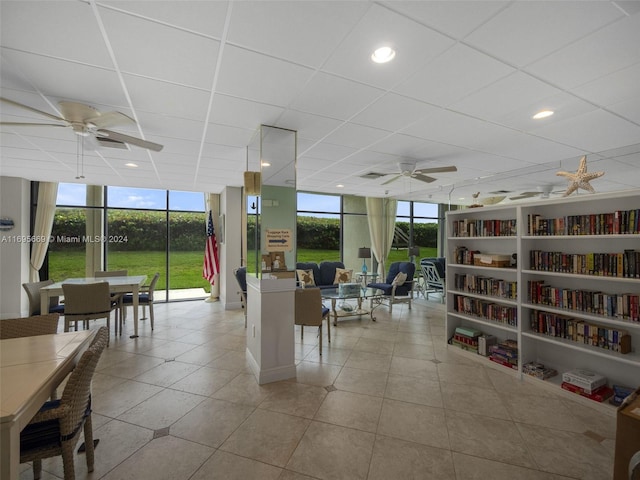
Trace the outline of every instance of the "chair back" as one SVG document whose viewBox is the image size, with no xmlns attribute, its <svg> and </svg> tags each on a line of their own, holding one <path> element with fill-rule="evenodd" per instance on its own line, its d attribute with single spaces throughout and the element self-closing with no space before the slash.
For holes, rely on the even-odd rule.
<svg viewBox="0 0 640 480">
<path fill-rule="evenodd" d="M 94 274 L 94 278 L 114 277 L 115 276 L 127 276 L 128 274 L 128 270 L 124 269 L 125 270 L 121 270 L 99 271 L 95 271 Z"/>
<path fill-rule="evenodd" d="M 413 280 L 415 272 L 415 264 L 412 262 L 395 262 L 390 265 L 388 273 L 386 279 L 386 284 L 391 284 L 399 272 L 405 273 L 407 277 L 404 285 L 410 284 Z"/>
<path fill-rule="evenodd" d="M 234 270 L 234 275 L 239 286 L 244 294 L 246 295 L 247 290 L 246 273 L 246 267 L 240 267 Z"/>
<path fill-rule="evenodd" d="M 149 300 L 153 302 L 153 294 L 160 276 L 160 272 L 156 272 L 149 285 L 148 292 L 149 290 Z"/>
<path fill-rule="evenodd" d="M 322 298 L 320 289 L 316 287 L 309 288 L 299 288 L 295 290 L 295 319 L 294 323 L 297 325 L 314 326 L 321 326 L 323 321 Z"/>
<path fill-rule="evenodd" d="M 79 361 L 72 372 L 64 389 L 60 402 L 69 406 L 68 414 L 59 419 L 61 436 L 74 436 L 77 432 L 79 428 L 90 409 L 91 383 L 98 361 L 108 342 L 109 333 L 107 327 L 100 327 L 93 341 L 89 347 L 82 355 Z"/>
<path fill-rule="evenodd" d="M 41 298 L 40 289 L 46 286 L 53 284 L 54 280 L 45 280 L 39 282 L 23 283 L 22 285 L 27 294 L 29 301 L 29 316 L 38 315 L 42 313 L 46 314 L 50 312 L 40 312 L 41 305 Z M 58 296 L 50 297 L 50 306 L 54 306 L 58 305 Z"/>
<path fill-rule="evenodd" d="M 57 333 L 59 318 L 59 314 L 53 313 L 54 314 L 40 315 L 22 318 L 17 318 L 0 320 L 0 340 L 49 334 L 53 334 Z"/>
<path fill-rule="evenodd" d="M 62 284 L 65 300 L 65 316 L 85 316 L 85 318 L 100 318 L 109 315 L 111 310 L 111 301 L 108 282 L 98 282 L 86 284 Z"/>
<path fill-rule="evenodd" d="M 421 261 L 421 269 L 425 283 L 425 286 L 429 289 L 433 289 L 441 291 L 444 291 L 444 279 L 440 275 L 439 271 L 435 263 L 427 261 Z"/>
</svg>

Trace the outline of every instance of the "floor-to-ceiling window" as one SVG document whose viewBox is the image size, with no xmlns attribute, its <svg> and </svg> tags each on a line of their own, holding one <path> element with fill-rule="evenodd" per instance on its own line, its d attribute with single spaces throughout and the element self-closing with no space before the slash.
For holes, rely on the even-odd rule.
<svg viewBox="0 0 640 480">
<path fill-rule="evenodd" d="M 323 195 L 299 192 L 297 198 L 297 262 L 304 262 L 339 261 L 341 257 L 341 197 L 334 195 Z"/>
</svg>

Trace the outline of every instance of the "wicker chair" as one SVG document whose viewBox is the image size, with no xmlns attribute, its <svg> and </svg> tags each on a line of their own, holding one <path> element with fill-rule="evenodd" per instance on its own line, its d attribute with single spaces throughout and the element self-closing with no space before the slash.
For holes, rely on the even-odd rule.
<svg viewBox="0 0 640 480">
<path fill-rule="evenodd" d="M 34 480 L 41 477 L 42 459 L 62 455 L 65 480 L 75 479 L 74 460 L 74 450 L 83 428 L 88 471 L 92 472 L 94 468 L 94 448 L 91 413 L 91 382 L 99 359 L 108 341 L 109 333 L 107 327 L 101 327 L 89 348 L 84 352 L 66 384 L 61 399 L 45 403 L 45 404 L 20 434 L 20 463 L 33 461 Z"/>
<path fill-rule="evenodd" d="M 8 319 L 0 320 L 0 340 L 32 336 L 51 334 L 57 333 L 59 318 L 58 312 L 53 314 L 39 315 L 29 317 Z"/>
<path fill-rule="evenodd" d="M 316 287 L 310 288 L 299 288 L 295 290 L 295 314 L 294 325 L 301 325 L 301 340 L 303 339 L 304 331 L 304 326 L 319 326 L 319 352 L 322 356 L 322 323 L 325 318 L 327 319 L 328 336 L 330 341 L 330 323 L 329 316 L 330 310 L 322 305 L 322 298 L 320 289 Z"/>
<path fill-rule="evenodd" d="M 40 315 L 41 303 L 41 299 L 40 288 L 53 284 L 54 280 L 45 280 L 39 282 L 23 283 L 22 285 L 26 292 L 29 300 L 29 316 Z M 50 303 L 49 312 L 43 312 L 46 313 L 55 313 L 64 314 L 64 305 L 59 305 L 59 297 L 55 296 L 50 298 Z"/>
<path fill-rule="evenodd" d="M 65 321 L 64 332 L 69 331 L 69 326 L 71 322 L 75 322 L 76 331 L 78 321 L 83 321 L 85 329 L 88 327 L 88 321 L 94 319 L 106 318 L 107 329 L 110 330 L 110 315 L 112 310 L 118 307 L 112 303 L 109 290 L 109 286 L 107 282 L 97 282 L 99 283 L 81 284 L 62 284 L 65 300 Z M 116 324 L 116 335 L 117 333 L 117 322 Z"/>
<path fill-rule="evenodd" d="M 154 314 L 153 310 L 154 292 L 157 282 L 160 276 L 160 273 L 156 273 L 152 279 L 148 287 L 142 287 L 140 294 L 139 292 L 138 300 L 139 306 L 143 306 L 143 318 L 140 319 L 145 320 L 144 309 L 147 305 L 149 308 L 149 316 L 152 331 L 154 328 Z M 133 294 L 126 294 L 123 298 L 123 304 L 124 310 L 128 306 L 133 306 Z M 125 318 L 126 316 L 126 309 L 125 311 Z"/>
</svg>

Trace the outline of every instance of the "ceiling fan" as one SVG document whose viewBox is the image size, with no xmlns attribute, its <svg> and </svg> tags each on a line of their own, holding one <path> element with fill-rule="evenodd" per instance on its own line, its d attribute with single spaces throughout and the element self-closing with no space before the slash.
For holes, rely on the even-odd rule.
<svg viewBox="0 0 640 480">
<path fill-rule="evenodd" d="M 154 151 L 162 151 L 162 145 L 113 131 L 106 128 L 118 125 L 135 124 L 135 120 L 120 112 L 114 111 L 102 113 L 91 106 L 76 102 L 68 101 L 60 101 L 58 104 L 63 117 L 59 117 L 48 113 L 0 96 L 1 101 L 30 111 L 60 123 L 0 122 L 0 125 L 15 126 L 37 126 L 70 127 L 77 135 L 85 137 L 92 136 L 101 145 L 113 148 L 127 148 L 128 144 Z"/>
<path fill-rule="evenodd" d="M 513 197 L 508 197 L 512 200 L 516 200 L 535 197 L 538 196 L 543 199 L 549 198 L 551 194 L 561 193 L 565 190 L 553 191 L 554 185 L 545 185 L 543 186 L 539 186 L 536 191 L 532 191 L 524 192 L 518 195 Z"/>
<path fill-rule="evenodd" d="M 384 185 L 391 183 L 402 177 L 407 177 L 416 179 L 426 183 L 430 183 L 435 181 L 438 179 L 425 175 L 428 173 L 451 172 L 457 171 L 457 167 L 453 166 L 426 168 L 416 169 L 416 162 L 398 162 L 399 172 L 383 175 L 395 175 L 391 178 L 381 184 Z"/>
</svg>

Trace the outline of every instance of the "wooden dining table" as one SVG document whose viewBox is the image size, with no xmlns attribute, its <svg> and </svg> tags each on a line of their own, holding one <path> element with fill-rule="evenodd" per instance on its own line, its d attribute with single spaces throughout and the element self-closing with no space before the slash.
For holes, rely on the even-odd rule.
<svg viewBox="0 0 640 480">
<path fill-rule="evenodd" d="M 19 476 L 20 452 L 20 433 L 51 395 L 55 389 L 73 369 L 83 353 L 89 346 L 97 330 L 84 330 L 75 332 L 33 336 L 0 340 L 0 480 L 16 480 Z"/>
<path fill-rule="evenodd" d="M 109 282 L 109 289 L 111 294 L 118 293 L 132 293 L 133 301 L 134 323 L 134 334 L 130 338 L 138 338 L 138 316 L 139 296 L 140 288 L 147 279 L 147 275 L 136 275 L 134 276 L 91 277 L 77 278 L 69 278 L 63 281 L 51 284 L 40 289 L 41 297 L 41 311 L 45 312 L 48 311 L 50 297 L 63 295 L 62 285 L 66 283 L 83 284 L 102 282 Z"/>
</svg>

